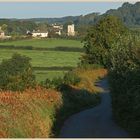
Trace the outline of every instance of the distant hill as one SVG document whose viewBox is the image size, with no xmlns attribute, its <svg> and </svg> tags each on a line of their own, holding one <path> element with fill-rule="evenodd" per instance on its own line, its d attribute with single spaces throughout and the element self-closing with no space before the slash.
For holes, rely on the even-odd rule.
<svg viewBox="0 0 140 140">
<path fill-rule="evenodd" d="M 113 9 L 109 10 L 104 14 L 102 16 L 108 15 L 112 15 L 120 17 L 125 24 L 129 26 L 140 26 L 140 2 L 134 3 L 136 4 L 131 4 L 127 2 L 125 2 L 121 7 L 115 10 Z"/>
<path fill-rule="evenodd" d="M 98 22 L 101 18 L 106 16 L 108 15 L 112 15 L 117 16 L 122 19 L 123 22 L 129 27 L 135 28 L 137 29 L 139 28 L 140 30 L 140 2 L 136 2 L 135 4 L 131 4 L 127 2 L 125 2 L 122 6 L 117 9 L 111 9 L 109 10 L 105 13 L 101 15 L 100 13 L 91 13 L 86 15 L 72 16 L 68 16 L 60 18 L 39 18 L 21 19 L 0 19 L 0 26 L 2 26 L 4 24 L 8 25 L 8 32 L 14 33 L 15 32 L 21 33 L 22 34 L 26 32 L 26 30 L 32 30 L 37 28 L 37 24 L 35 23 L 49 23 L 47 24 L 57 23 L 64 24 L 64 26 L 70 23 L 74 23 L 79 30 L 85 30 L 89 27 L 87 26 L 93 25 Z"/>
<path fill-rule="evenodd" d="M 74 21 L 81 16 L 66 16 L 68 17 L 56 18 L 38 18 L 24 19 L 24 20 L 37 22 L 38 23 L 43 22 L 47 22 L 49 24 L 55 23 L 59 23 L 63 24 L 67 21 Z"/>
<path fill-rule="evenodd" d="M 90 25 L 95 24 L 99 19 L 100 21 L 100 18 L 108 15 L 112 15 L 120 17 L 124 23 L 128 26 L 133 27 L 131 26 L 135 27 L 140 26 L 140 2 L 136 2 L 135 4 L 131 4 L 127 2 L 125 2 L 122 6 L 117 9 L 111 9 L 109 10 L 105 13 L 101 15 L 98 13 L 92 13 L 85 15 L 74 16 L 70 16 L 59 18 L 41 18 L 25 19 L 28 20 L 36 22 L 48 22 L 49 24 L 54 23 L 59 23 L 63 24 L 67 22 L 72 22 L 77 25 L 88 25 L 88 24 Z"/>
<path fill-rule="evenodd" d="M 94 19 L 95 21 L 95 17 L 99 16 L 99 13 L 92 13 L 90 14 L 85 15 L 73 16 L 68 16 L 60 18 L 37 18 L 25 19 L 23 20 L 38 22 L 36 23 L 43 22 L 47 22 L 48 24 L 57 23 L 65 24 L 67 22 L 72 22 L 76 24 L 76 25 L 79 24 L 90 24 L 95 22 Z"/>
<path fill-rule="evenodd" d="M 89 24 L 90 25 L 95 24 L 99 19 L 100 21 L 100 18 L 108 15 L 112 15 L 117 16 L 122 19 L 123 22 L 128 26 L 140 26 L 140 2 L 136 2 L 135 4 L 131 4 L 127 2 L 125 2 L 122 6 L 117 9 L 111 9 L 109 10 L 105 13 L 101 15 L 98 13 L 92 13 L 85 15 L 74 16 L 70 16 L 59 18 L 41 18 L 25 19 L 28 20 L 36 22 L 48 22 L 49 24 L 54 23 L 59 23 L 63 24 L 67 22 L 72 22 L 77 25 L 85 25 Z"/>
</svg>

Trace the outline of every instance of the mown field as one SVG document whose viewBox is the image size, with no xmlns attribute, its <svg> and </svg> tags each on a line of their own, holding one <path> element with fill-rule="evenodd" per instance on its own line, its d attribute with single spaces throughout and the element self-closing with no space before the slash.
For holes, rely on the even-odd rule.
<svg viewBox="0 0 140 140">
<path fill-rule="evenodd" d="M 5 42 L 1 42 L 0 45 L 8 45 L 23 46 L 30 46 L 42 48 L 54 48 L 59 46 L 64 47 L 77 47 L 81 48 L 82 46 L 82 45 L 81 41 L 74 40 L 62 39 L 58 39 L 52 38 L 54 39 L 33 39 L 23 40 L 11 41 Z"/>
<path fill-rule="evenodd" d="M 32 65 L 35 69 L 35 73 L 38 81 L 41 81 L 46 79 L 47 78 L 51 79 L 54 77 L 56 77 L 63 76 L 65 72 L 74 67 L 76 67 L 76 66 L 79 61 L 80 55 L 81 57 L 81 52 L 75 51 L 72 50 L 72 51 L 67 50 L 63 51 L 63 48 L 70 48 L 68 49 L 77 48 L 82 48 L 83 46 L 82 42 L 77 40 L 57 39 L 26 39 L 28 40 L 24 40 L 10 41 L 0 42 L 0 46 L 4 46 L 1 48 L 0 49 L 0 61 L 1 63 L 2 59 L 6 59 L 11 57 L 13 53 L 19 53 L 23 55 L 25 55 L 31 58 L 31 61 Z M 53 51 L 45 50 L 37 50 L 39 47 L 39 49 L 42 48 L 58 48 L 60 47 L 64 47 L 60 49 L 62 50 L 56 50 L 58 51 L 52 50 Z M 27 47 L 30 46 L 36 49 L 29 50 L 31 49 L 26 49 L 23 47 Z M 14 46 L 10 48 L 9 48 L 6 46 Z M 13 47 L 21 48 L 19 49 L 17 49 Z"/>
</svg>

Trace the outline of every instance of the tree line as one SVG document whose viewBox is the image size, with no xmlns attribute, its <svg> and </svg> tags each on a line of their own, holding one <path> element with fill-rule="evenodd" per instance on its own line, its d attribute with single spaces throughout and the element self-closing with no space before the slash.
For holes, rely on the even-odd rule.
<svg viewBox="0 0 140 140">
<path fill-rule="evenodd" d="M 124 128 L 129 132 L 131 136 L 135 137 L 139 137 L 140 135 L 140 79 L 140 40 L 139 42 L 140 37 L 139 34 L 133 31 L 129 30 L 119 18 L 112 16 L 108 16 L 103 18 L 94 26 L 90 28 L 86 37 L 84 41 L 85 55 L 83 55 L 81 63 L 85 65 L 91 65 L 96 64 L 101 65 L 108 69 L 108 76 L 110 87 L 110 91 L 112 99 L 113 116 L 118 123 L 120 125 Z"/>
</svg>

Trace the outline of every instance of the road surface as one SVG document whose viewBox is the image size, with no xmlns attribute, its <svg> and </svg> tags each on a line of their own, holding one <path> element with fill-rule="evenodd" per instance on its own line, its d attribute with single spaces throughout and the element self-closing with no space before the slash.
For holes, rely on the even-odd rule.
<svg viewBox="0 0 140 140">
<path fill-rule="evenodd" d="M 112 118 L 111 99 L 110 94 L 109 96 L 109 91 L 107 79 L 104 79 L 97 83 L 97 86 L 101 87 L 103 90 L 104 91 L 100 94 L 101 98 L 101 104 L 95 107 L 78 113 L 73 115 L 70 117 L 65 121 L 60 133 L 60 138 L 122 138 L 129 137 L 127 133 L 114 122 Z"/>
</svg>

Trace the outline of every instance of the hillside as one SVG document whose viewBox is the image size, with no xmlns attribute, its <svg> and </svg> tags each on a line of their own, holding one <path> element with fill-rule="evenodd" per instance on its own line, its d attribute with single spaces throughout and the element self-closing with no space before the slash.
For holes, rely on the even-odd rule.
<svg viewBox="0 0 140 140">
<path fill-rule="evenodd" d="M 122 6 L 117 9 L 111 9 L 109 10 L 105 13 L 101 15 L 102 14 L 96 13 L 90 13 L 86 15 L 73 16 L 69 16 L 58 18 L 39 18 L 21 19 L 0 19 L 0 26 L 2 26 L 4 24 L 8 25 L 8 29 L 7 29 L 10 34 L 15 34 L 15 32 L 19 34 L 25 34 L 28 28 L 28 30 L 31 30 L 35 29 L 38 27 L 38 23 L 45 24 L 59 23 L 64 25 L 64 27 L 69 23 L 73 23 L 76 25 L 77 31 L 84 31 L 84 27 L 85 29 L 85 30 L 90 26 L 88 25 L 93 25 L 98 22 L 101 18 L 106 16 L 108 15 L 112 15 L 117 16 L 122 19 L 122 20 L 128 27 L 137 28 L 135 27 L 140 27 L 140 2 L 136 2 L 135 4 L 131 4 L 127 2 L 125 2 Z M 46 27 L 49 25 L 45 25 Z M 42 26 L 41 24 L 40 26 Z"/>
<path fill-rule="evenodd" d="M 63 24 L 67 22 L 72 22 L 76 25 L 85 25 L 90 24 L 90 25 L 94 24 L 102 17 L 108 15 L 112 15 L 120 17 L 127 26 L 140 26 L 140 2 L 136 2 L 135 4 L 131 4 L 127 2 L 125 2 L 122 6 L 117 9 L 111 9 L 109 10 L 105 13 L 101 15 L 98 13 L 90 13 L 86 15 L 73 16 L 69 16 L 60 18 L 40 18 L 28 19 L 29 21 L 42 22 L 46 22 L 46 20 L 49 24 L 51 23 L 55 23 L 55 22 Z"/>
<path fill-rule="evenodd" d="M 123 4 L 122 7 L 119 8 L 115 10 L 113 9 L 109 10 L 104 14 L 101 16 L 108 15 L 112 15 L 120 17 L 125 24 L 129 26 L 140 26 L 140 2 L 134 3 L 136 4 L 131 4 L 127 2 Z"/>
</svg>

